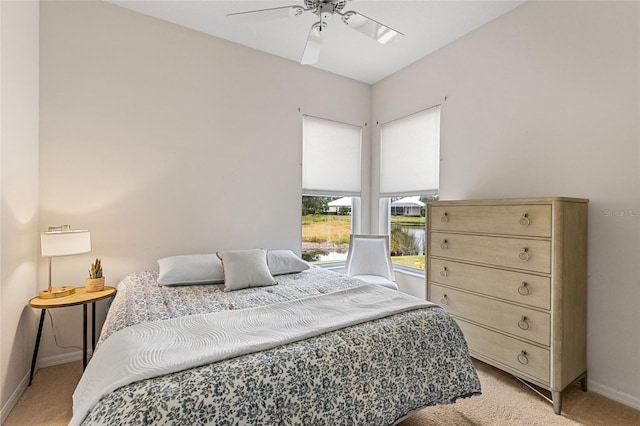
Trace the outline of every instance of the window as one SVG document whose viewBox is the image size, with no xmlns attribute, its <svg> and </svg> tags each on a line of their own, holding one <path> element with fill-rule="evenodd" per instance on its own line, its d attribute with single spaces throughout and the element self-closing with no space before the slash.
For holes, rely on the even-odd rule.
<svg viewBox="0 0 640 426">
<path fill-rule="evenodd" d="M 302 200 L 302 258 L 312 263 L 341 262 L 346 261 L 350 239 L 350 234 L 354 232 L 354 226 L 358 222 L 354 220 L 354 212 L 359 212 L 360 197 L 313 196 L 303 195 Z"/>
<path fill-rule="evenodd" d="M 312 262 L 330 262 L 346 260 L 350 234 L 359 232 L 359 222 L 361 186 L 361 127 L 309 116 L 303 116 L 302 207 L 302 255 L 305 260 Z"/>
<path fill-rule="evenodd" d="M 425 202 L 437 199 L 439 180 L 440 105 L 384 124 L 380 128 L 380 219 L 380 232 L 389 233 L 391 240 L 391 251 L 393 263 L 411 268 L 424 269 L 425 242 Z"/>
</svg>

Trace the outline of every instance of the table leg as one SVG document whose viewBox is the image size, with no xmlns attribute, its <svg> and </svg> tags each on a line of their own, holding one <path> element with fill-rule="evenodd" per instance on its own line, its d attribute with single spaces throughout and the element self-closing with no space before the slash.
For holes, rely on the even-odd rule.
<svg viewBox="0 0 640 426">
<path fill-rule="evenodd" d="M 87 362 L 87 303 L 83 304 L 83 370 L 86 368 Z"/>
<path fill-rule="evenodd" d="M 32 381 L 39 348 L 44 319 L 45 317 L 46 309 L 42 309 L 39 324 L 32 360 L 30 373 L 29 386 L 32 384 Z"/>
<path fill-rule="evenodd" d="M 94 301 L 92 304 L 92 355 L 95 350 L 96 338 L 95 324 L 96 310 L 96 305 Z"/>
</svg>

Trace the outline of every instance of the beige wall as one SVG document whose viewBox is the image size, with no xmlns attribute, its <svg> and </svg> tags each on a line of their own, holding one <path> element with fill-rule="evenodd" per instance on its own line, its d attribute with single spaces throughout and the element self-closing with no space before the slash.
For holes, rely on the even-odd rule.
<svg viewBox="0 0 640 426">
<path fill-rule="evenodd" d="M 640 10 L 640 4 L 635 2 L 529 2 L 375 85 L 372 97 L 372 121 L 382 123 L 442 102 L 441 155 L 441 199 L 502 197 L 569 196 L 589 198 L 588 359 L 590 388 L 640 409 L 640 338 L 636 326 L 640 321 L 640 263 Z M 376 125 L 372 132 L 373 167 L 372 205 L 376 205 L 378 192 L 377 159 L 379 142 Z M 377 212 L 373 210 L 372 223 L 378 223 Z"/>
<path fill-rule="evenodd" d="M 41 7 L 41 45 L 40 228 L 66 223 L 91 230 L 92 253 L 54 260 L 54 277 L 60 284 L 82 285 L 91 258 L 101 257 L 108 283 L 115 284 L 129 272 L 157 268 L 156 259 L 169 255 L 255 247 L 300 249 L 301 169 L 301 113 L 363 125 L 370 117 L 370 86 L 129 11 L 104 2 L 42 2 Z M 61 345 L 80 344 L 81 308 L 52 311 Z M 64 362 L 64 354 L 78 350 L 58 350 L 51 340 L 51 329 L 44 329 L 42 357 Z M 369 194 L 369 161 L 363 167 L 364 194 Z M 364 157 L 369 158 L 369 125 L 363 131 Z M 364 212 L 364 227 L 368 227 L 369 210 Z"/>
<path fill-rule="evenodd" d="M 35 295 L 36 289 L 38 250 L 38 43 L 38 22 L 39 14 L 37 2 L 17 2 L 1 1 L 0 9 L 0 198 L 0 421 L 6 417 L 9 411 L 26 386 L 35 332 L 35 315 L 26 305 L 26 301 Z"/>
</svg>

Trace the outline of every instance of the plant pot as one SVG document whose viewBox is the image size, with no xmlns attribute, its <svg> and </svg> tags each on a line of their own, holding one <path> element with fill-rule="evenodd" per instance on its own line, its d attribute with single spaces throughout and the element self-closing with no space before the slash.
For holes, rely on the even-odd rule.
<svg viewBox="0 0 640 426">
<path fill-rule="evenodd" d="M 86 281 L 86 291 L 89 292 L 96 292 L 104 290 L 105 278 L 106 277 L 102 277 L 100 278 L 87 278 Z"/>
</svg>

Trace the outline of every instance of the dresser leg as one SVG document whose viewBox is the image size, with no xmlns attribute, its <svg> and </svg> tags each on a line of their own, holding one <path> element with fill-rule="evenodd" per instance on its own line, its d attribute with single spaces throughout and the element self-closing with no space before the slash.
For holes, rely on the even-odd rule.
<svg viewBox="0 0 640 426">
<path fill-rule="evenodd" d="M 559 415 L 561 414 L 562 400 L 562 392 L 552 391 L 552 396 L 553 406 L 555 414 Z"/>
<path fill-rule="evenodd" d="M 587 387 L 587 372 L 584 373 L 584 374 L 579 381 L 580 381 L 581 388 L 583 392 L 587 392 L 588 388 Z"/>
</svg>

